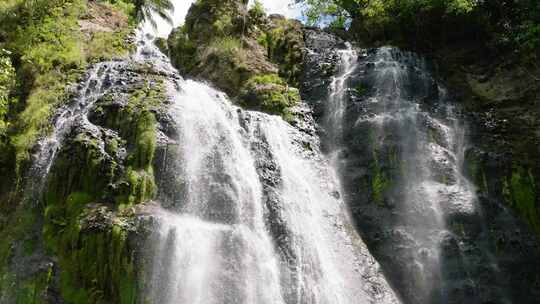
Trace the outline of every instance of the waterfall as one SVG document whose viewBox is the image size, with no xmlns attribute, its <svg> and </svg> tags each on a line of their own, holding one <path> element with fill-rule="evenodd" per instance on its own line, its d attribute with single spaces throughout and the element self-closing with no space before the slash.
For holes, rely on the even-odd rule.
<svg viewBox="0 0 540 304">
<path fill-rule="evenodd" d="M 182 79 L 170 65 L 169 60 L 141 33 L 141 44 L 135 57 L 171 74 L 168 92 L 174 102 L 169 112 L 175 133 L 167 150 L 157 204 L 150 212 L 155 220 L 154 231 L 148 241 L 146 282 L 142 298 L 150 303 L 177 304 L 187 303 L 216 304 L 236 303 L 309 304 L 400 303 L 382 274 L 379 266 L 353 228 L 340 193 L 341 189 L 333 169 L 320 151 L 318 138 L 291 126 L 279 117 L 245 110 L 233 105 L 226 95 L 200 82 Z"/>
<path fill-rule="evenodd" d="M 151 303 L 359 303 L 399 303 L 380 272 L 379 267 L 350 225 L 333 173 L 317 147 L 316 138 L 295 129 L 278 117 L 256 112 L 245 111 L 231 104 L 227 97 L 204 84 L 190 80 L 182 80 L 172 92 L 175 102 L 171 110 L 178 131 L 174 151 L 169 151 L 170 180 L 164 181 L 162 203 L 166 208 L 155 208 L 157 228 L 150 241 L 151 255 L 150 283 L 145 294 Z"/>
<path fill-rule="evenodd" d="M 343 135 L 343 119 L 347 107 L 346 98 L 348 79 L 355 70 L 358 57 L 357 51 L 353 49 L 351 45 L 347 44 L 345 50 L 337 50 L 339 61 L 337 68 L 337 75 L 333 77 L 330 85 L 324 126 L 327 133 L 327 141 L 332 148 L 336 153 L 341 143 Z"/>
<path fill-rule="evenodd" d="M 171 111 L 179 130 L 178 147 L 178 159 L 168 158 L 178 163 L 172 166 L 176 171 L 177 181 L 171 183 L 171 187 L 178 187 L 182 190 L 170 211 L 163 211 L 158 214 L 159 228 L 157 235 L 159 242 L 152 279 L 154 286 L 151 291 L 151 300 L 155 303 L 281 303 L 279 280 L 272 244 L 264 229 L 261 188 L 249 150 L 245 146 L 239 130 L 237 109 L 225 104 L 219 93 L 200 83 L 185 80 L 181 86 L 181 91 L 176 93 L 175 103 Z"/>
<path fill-rule="evenodd" d="M 156 48 L 150 36 L 139 30 L 137 36 L 137 52 L 124 60 L 99 63 L 92 66 L 76 89 L 77 93 L 66 105 L 59 108 L 54 118 L 51 134 L 39 141 L 32 171 L 41 183 L 36 192 L 41 194 L 49 172 L 62 146 L 77 126 L 101 132 L 88 118 L 96 102 L 113 87 L 123 87 L 135 65 L 142 65 L 167 78 L 170 98 L 174 101 L 168 113 L 173 121 L 174 136 L 170 140 L 163 166 L 167 180 L 158 180 L 160 191 L 155 204 L 148 204 L 154 226 L 145 248 L 145 261 L 141 283 L 144 287 L 140 296 L 145 303 L 188 303 L 215 304 L 236 303 L 308 304 L 400 303 L 382 274 L 379 266 L 353 228 L 341 196 L 341 190 L 334 171 L 320 150 L 318 138 L 291 126 L 279 117 L 245 110 L 233 105 L 226 95 L 201 82 L 183 79 L 171 65 L 167 57 Z"/>
<path fill-rule="evenodd" d="M 39 196 L 42 194 L 49 172 L 60 149 L 66 137 L 75 125 L 86 125 L 91 128 L 97 128 L 88 119 L 88 112 L 99 98 L 105 94 L 116 81 L 116 74 L 125 67 L 125 62 L 119 61 L 110 61 L 95 64 L 88 69 L 82 81 L 77 88 L 77 94 L 67 103 L 59 108 L 54 116 L 52 130 L 51 134 L 39 140 L 36 146 L 37 150 L 33 157 L 32 166 L 29 171 L 28 189 L 31 189 L 30 193 L 38 201 L 40 200 Z"/>
<path fill-rule="evenodd" d="M 477 203 L 474 186 L 463 175 L 464 150 L 468 147 L 465 139 L 466 129 L 445 91 L 430 74 L 428 65 L 424 59 L 412 53 L 389 47 L 369 50 L 355 50 L 348 46 L 331 51 L 337 58 L 335 76 L 328 80 L 328 91 L 321 120 L 324 130 L 324 145 L 342 179 L 356 225 L 389 278 L 407 303 L 460 303 L 468 291 L 475 294 L 474 299 L 508 299 L 507 289 L 495 287 L 506 284 L 490 247 L 486 221 Z M 312 60 L 320 60 L 329 51 L 311 50 Z M 491 283 L 484 282 L 484 276 L 488 274 L 492 279 Z"/>
</svg>

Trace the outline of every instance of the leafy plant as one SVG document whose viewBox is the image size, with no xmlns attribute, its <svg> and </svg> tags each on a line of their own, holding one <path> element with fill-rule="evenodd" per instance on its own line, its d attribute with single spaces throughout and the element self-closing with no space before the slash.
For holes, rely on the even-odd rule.
<svg viewBox="0 0 540 304">
<path fill-rule="evenodd" d="M 169 23 L 172 24 L 172 18 L 170 14 L 174 9 L 173 3 L 169 0 L 130 0 L 134 5 L 135 16 L 137 21 L 147 21 L 155 27 L 157 27 L 156 21 L 152 18 L 153 14 L 156 14 Z"/>
<path fill-rule="evenodd" d="M 11 60 L 9 56 L 9 52 L 3 49 L 0 49 L 0 136 L 4 133 L 7 127 L 7 123 L 5 120 L 9 110 L 10 104 L 12 103 L 12 99 L 10 96 L 11 91 L 15 84 L 15 70 L 12 64 Z"/>
</svg>

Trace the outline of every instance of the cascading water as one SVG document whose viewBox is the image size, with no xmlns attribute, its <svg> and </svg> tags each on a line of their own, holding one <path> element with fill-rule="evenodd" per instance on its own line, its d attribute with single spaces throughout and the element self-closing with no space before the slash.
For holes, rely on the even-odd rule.
<svg viewBox="0 0 540 304">
<path fill-rule="evenodd" d="M 290 126 L 280 118 L 256 112 L 244 111 L 232 105 L 225 95 L 199 82 L 181 79 L 168 60 L 144 33 L 138 32 L 138 52 L 123 61 L 99 63 L 92 67 L 78 89 L 78 93 L 69 104 L 59 109 L 51 136 L 40 140 L 33 171 L 43 185 L 59 150 L 69 134 L 77 125 L 99 133 L 105 130 L 91 123 L 87 116 L 95 104 L 112 86 L 121 87 L 132 64 L 146 64 L 167 77 L 174 103 L 170 111 L 177 134 L 176 143 L 170 145 L 164 169 L 170 179 L 161 180 L 159 201 L 162 206 L 151 209 L 156 228 L 149 240 L 147 279 L 141 298 L 152 303 L 293 303 L 304 304 L 395 303 L 399 302 L 381 273 L 379 267 L 351 226 L 342 202 L 334 175 L 318 148 L 318 139 Z M 115 76 L 126 74 L 119 81 Z"/>
<path fill-rule="evenodd" d="M 378 266 L 350 226 L 331 173 L 314 144 L 309 154 L 306 147 L 313 138 L 291 127 L 280 118 L 256 112 L 243 111 L 230 103 L 224 95 L 203 84 L 188 80 L 179 82 L 180 91 L 174 92 L 175 104 L 171 112 L 178 130 L 177 150 L 169 152 L 169 179 L 162 184 L 164 194 L 160 198 L 168 210 L 156 209 L 157 228 L 150 247 L 152 252 L 151 281 L 147 290 L 148 301 L 157 303 L 397 303 L 395 296 L 379 272 Z"/>
<path fill-rule="evenodd" d="M 426 303 L 435 298 L 444 297 L 442 290 L 441 255 L 440 248 L 445 237 L 452 234 L 447 229 L 446 219 L 455 208 L 464 216 L 473 216 L 475 212 L 473 188 L 460 172 L 460 163 L 456 152 L 462 150 L 458 136 L 459 132 L 451 123 L 455 118 L 445 103 L 437 105 L 441 120 L 421 107 L 421 98 L 425 98 L 432 94 L 443 94 L 429 75 L 423 61 L 414 55 L 389 48 L 382 48 L 372 55 L 373 60 L 366 67 L 367 79 L 376 91 L 362 103 L 365 113 L 357 118 L 352 127 L 356 130 L 369 130 L 367 144 L 373 156 L 371 183 L 372 191 L 372 200 L 382 208 L 391 205 L 395 212 L 393 233 L 399 233 L 404 238 L 410 240 L 409 247 L 398 254 L 406 256 L 407 264 L 401 266 L 412 294 L 418 303 Z"/>
<path fill-rule="evenodd" d="M 159 203 L 151 212 L 155 220 L 155 230 L 149 240 L 148 253 L 148 281 L 142 297 L 151 303 L 217 303 L 268 303 L 307 304 L 400 303 L 380 272 L 378 265 L 352 227 L 346 210 L 340 196 L 340 188 L 328 163 L 319 151 L 317 138 L 292 127 L 280 118 L 257 112 L 245 111 L 231 104 L 225 95 L 201 83 L 176 77 L 170 84 L 170 94 L 174 102 L 169 114 L 174 122 L 172 127 L 176 130 L 168 149 L 161 175 Z M 147 40 L 138 52 L 138 58 L 150 60 L 162 69 L 173 71 L 169 61 Z M 310 114 L 306 114 L 305 120 L 309 121 Z"/>
<path fill-rule="evenodd" d="M 114 132 L 92 124 L 87 117 L 94 104 L 114 85 L 119 91 L 131 77 L 129 70 L 132 64 L 148 66 L 157 74 L 166 77 L 173 104 L 169 112 L 173 132 L 160 171 L 158 203 L 149 208 L 153 224 L 145 259 L 148 275 L 140 277 L 145 287 L 140 296 L 145 303 L 277 303 L 298 304 L 401 303 L 382 273 L 400 293 L 405 303 L 513 303 L 510 287 L 519 285 L 518 274 L 505 278 L 512 266 L 526 267 L 527 254 L 517 258 L 514 251 L 502 255 L 495 249 L 481 210 L 475 201 L 474 190 L 461 171 L 465 146 L 464 129 L 441 89 L 428 71 L 425 62 L 413 54 L 389 48 L 361 52 L 343 44 L 341 49 L 315 41 L 337 60 L 337 75 L 308 88 L 314 92 L 325 86 L 321 122 L 324 146 L 330 160 L 320 151 L 318 138 L 308 131 L 315 128 L 310 111 L 302 117 L 309 130 L 293 127 L 278 117 L 244 110 L 232 105 L 225 95 L 199 82 L 182 79 L 167 59 L 143 33 L 139 32 L 137 53 L 122 61 L 100 63 L 93 66 L 78 89 L 78 95 L 67 105 L 59 109 L 51 136 L 40 141 L 32 173 L 40 179 L 39 194 L 58 151 L 73 129 L 82 125 L 81 131 Z M 510 215 L 500 216 L 500 220 L 510 232 L 515 224 Z M 356 227 L 351 224 L 345 201 L 350 204 Z M 355 232 L 360 231 L 369 249 Z M 311 49 L 307 60 L 317 53 Z"/>
<path fill-rule="evenodd" d="M 88 69 L 84 80 L 77 88 L 77 95 L 67 104 L 58 110 L 53 123 L 52 133 L 48 136 L 40 140 L 37 145 L 38 150 L 35 154 L 29 176 L 31 177 L 29 189 L 33 189 L 32 194 L 39 196 L 43 192 L 43 188 L 52 165 L 53 165 L 56 155 L 62 146 L 64 140 L 75 125 L 80 125 L 85 124 L 91 128 L 95 126 L 88 121 L 88 113 L 94 104 L 115 82 L 115 76 L 125 62 L 106 62 L 98 63 Z M 37 181 L 37 186 L 33 184 Z"/>
<path fill-rule="evenodd" d="M 464 125 L 448 99 L 447 95 L 430 73 L 426 61 L 412 53 L 389 47 L 367 50 L 355 50 L 328 34 L 308 30 L 306 38 L 309 49 L 305 79 L 304 95 L 314 106 L 320 117 L 325 152 L 330 155 L 341 177 L 346 200 L 351 209 L 356 226 L 390 281 L 406 303 L 512 303 L 509 277 L 513 275 L 511 266 L 505 265 L 505 273 L 499 265 L 508 261 L 506 257 L 499 258 L 489 227 L 497 227 L 497 220 L 513 227 L 520 227 L 507 211 L 499 214 L 497 219 L 486 219 L 475 195 L 475 188 L 462 174 L 466 145 Z M 517 258 L 514 265 L 526 264 L 526 258 Z M 329 67 L 334 67 L 335 77 L 327 77 Z"/>
<path fill-rule="evenodd" d="M 343 50 L 338 50 L 337 53 L 339 57 L 338 71 L 336 76 L 333 77 L 330 86 L 327 104 L 327 108 L 325 112 L 326 117 L 324 123 L 325 129 L 328 135 L 327 137 L 328 145 L 333 147 L 334 152 L 339 152 L 339 147 L 343 139 L 343 119 L 347 106 L 345 96 L 347 89 L 347 82 L 352 73 L 355 71 L 358 55 L 357 51 L 353 49 L 351 45 L 347 44 L 347 48 Z"/>
<path fill-rule="evenodd" d="M 182 90 L 177 93 L 172 112 L 179 130 L 178 147 L 178 159 L 168 158 L 176 163 L 171 166 L 176 172 L 177 181 L 172 182 L 169 186 L 176 187 L 179 195 L 173 202 L 169 202 L 172 206 L 169 211 L 160 211 L 158 215 L 159 227 L 157 232 L 158 246 L 155 256 L 150 298 L 154 303 L 281 303 L 282 299 L 279 290 L 279 278 L 271 241 L 265 232 L 262 212 L 261 189 L 252 159 L 239 134 L 238 115 L 235 109 L 214 96 L 219 94 L 200 83 L 186 81 L 181 84 Z"/>
</svg>

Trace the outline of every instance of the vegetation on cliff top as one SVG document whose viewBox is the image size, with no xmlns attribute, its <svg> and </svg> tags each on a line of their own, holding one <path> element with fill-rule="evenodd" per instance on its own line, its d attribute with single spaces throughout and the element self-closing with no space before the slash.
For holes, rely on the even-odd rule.
<svg viewBox="0 0 540 304">
<path fill-rule="evenodd" d="M 369 43 L 377 42 L 386 43 L 390 41 L 400 45 L 422 49 L 433 49 L 445 44 L 467 41 L 480 42 L 497 51 L 517 51 L 522 58 L 528 62 L 536 65 L 535 61 L 540 57 L 540 2 L 535 0 L 513 0 L 491 1 L 461 0 L 339 0 L 296 0 L 307 5 L 306 15 L 311 23 L 317 23 L 322 17 L 334 20 L 334 26 L 343 26 L 347 20 L 352 21 L 350 25 L 351 32 L 356 38 Z"/>
<path fill-rule="evenodd" d="M 249 10 L 245 1 L 231 0 L 224 1 L 208 0 L 195 2 L 190 9 L 184 25 L 174 30 L 168 38 L 168 47 L 173 64 L 184 74 L 208 80 L 242 104 L 250 108 L 281 115 L 287 119 L 291 114 L 290 108 L 299 101 L 299 95 L 296 89 L 290 88 L 299 85 L 304 53 L 302 26 L 299 22 L 276 16 L 267 17 L 261 4 L 257 1 Z"/>
</svg>

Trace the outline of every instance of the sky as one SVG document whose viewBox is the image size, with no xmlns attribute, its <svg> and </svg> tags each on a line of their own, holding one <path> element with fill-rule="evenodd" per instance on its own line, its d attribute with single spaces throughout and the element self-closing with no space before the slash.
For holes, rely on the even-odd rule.
<svg viewBox="0 0 540 304">
<path fill-rule="evenodd" d="M 300 8 L 290 6 L 295 0 L 261 0 L 261 1 L 269 15 L 274 13 L 281 14 L 289 18 L 300 18 L 301 14 Z M 195 0 L 171 0 L 176 8 L 172 14 L 174 22 L 174 28 L 182 24 L 190 6 Z M 147 33 L 154 32 L 157 36 L 166 37 L 173 27 L 172 27 L 163 21 L 158 21 L 158 26 L 156 31 L 152 30 L 150 25 L 146 23 L 145 28 Z M 250 0 L 250 6 L 254 1 L 255 0 Z"/>
</svg>

